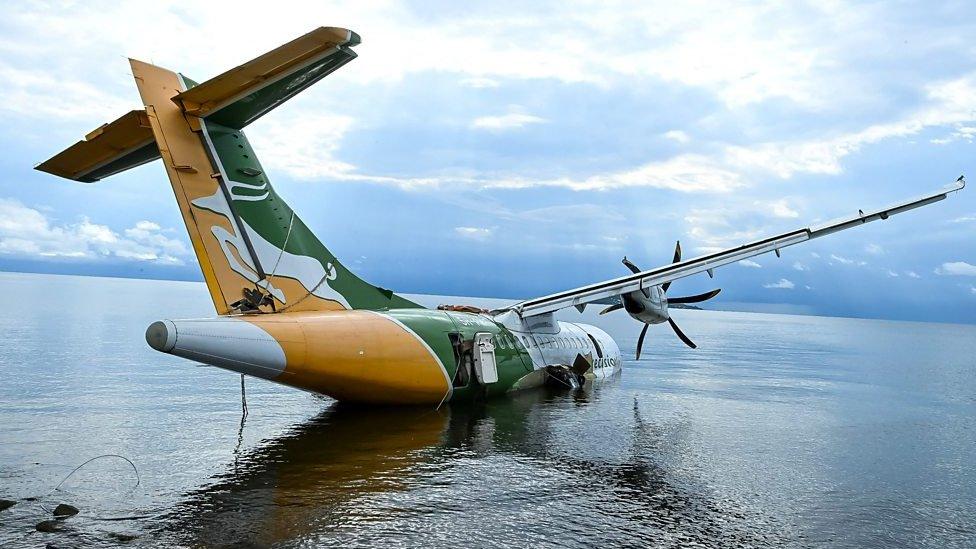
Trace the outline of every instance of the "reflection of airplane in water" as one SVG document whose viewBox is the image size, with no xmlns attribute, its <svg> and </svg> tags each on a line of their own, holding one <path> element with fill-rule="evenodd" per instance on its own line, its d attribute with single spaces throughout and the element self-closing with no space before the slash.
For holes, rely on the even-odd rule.
<svg viewBox="0 0 976 549">
<path fill-rule="evenodd" d="M 267 442 L 239 456 L 213 483 L 192 492 L 170 512 L 153 538 L 185 546 L 374 545 L 423 528 L 425 542 L 458 546 L 519 545 L 557 539 L 578 539 L 580 545 L 648 539 L 757 546 L 772 543 L 769 530 L 760 532 L 726 499 L 718 501 L 688 486 L 666 464 L 676 434 L 642 420 L 636 399 L 632 416 L 614 414 L 616 449 L 605 446 L 606 441 L 581 439 L 572 435 L 576 414 L 564 412 L 594 404 L 600 394 L 588 387 L 572 393 L 539 390 L 481 404 L 430 409 L 367 408 L 336 404 L 282 437 Z M 632 440 L 619 436 L 631 432 Z M 522 476 L 517 484 L 507 480 Z"/>
</svg>

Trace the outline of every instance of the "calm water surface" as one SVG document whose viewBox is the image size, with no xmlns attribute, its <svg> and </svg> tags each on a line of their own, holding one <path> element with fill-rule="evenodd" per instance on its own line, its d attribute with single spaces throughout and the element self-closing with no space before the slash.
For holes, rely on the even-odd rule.
<svg viewBox="0 0 976 549">
<path fill-rule="evenodd" d="M 664 327 L 652 327 L 642 361 L 628 361 L 620 378 L 580 392 L 533 392 L 483 405 L 429 410 L 355 408 L 251 378 L 247 383 L 248 418 L 242 423 L 239 376 L 152 351 L 143 341 L 144 327 L 157 318 L 213 315 L 203 284 L 0 273 L 4 296 L 0 324 L 0 497 L 18 502 L 0 515 L 0 544 L 4 547 L 135 547 L 500 546 L 913 547 L 976 547 L 976 327 L 966 326 L 700 311 L 676 311 L 675 316 L 701 349 L 689 351 Z M 565 317 L 599 324 L 618 339 L 626 358 L 632 356 L 639 325 L 622 315 L 610 318 L 572 312 Z M 58 533 L 33 531 L 62 501 L 77 506 L 81 514 L 61 522 Z M 95 460 L 53 490 L 78 464 L 101 454 L 120 454 L 137 465 L 140 483 L 130 465 L 117 457 Z"/>
</svg>

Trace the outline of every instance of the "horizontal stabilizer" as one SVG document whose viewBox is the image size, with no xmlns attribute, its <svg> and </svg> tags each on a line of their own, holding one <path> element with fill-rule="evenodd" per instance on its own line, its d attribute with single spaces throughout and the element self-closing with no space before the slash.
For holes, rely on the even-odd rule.
<svg viewBox="0 0 976 549">
<path fill-rule="evenodd" d="M 83 182 L 93 182 L 159 158 L 160 154 L 145 110 L 134 110 L 114 121 L 103 125 L 85 136 L 84 140 L 80 141 L 37 166 L 36 169 L 65 178 Z"/>
<path fill-rule="evenodd" d="M 357 56 L 350 48 L 360 43 L 358 35 L 344 28 L 320 27 L 265 54 L 198 85 L 186 81 L 188 89 L 172 98 L 187 114 L 214 121 L 230 128 L 241 129 Z"/>
</svg>

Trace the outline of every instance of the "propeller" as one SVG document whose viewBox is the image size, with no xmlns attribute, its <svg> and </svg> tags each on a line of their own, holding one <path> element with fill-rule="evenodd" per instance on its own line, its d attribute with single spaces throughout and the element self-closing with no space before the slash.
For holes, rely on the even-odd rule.
<svg viewBox="0 0 976 549">
<path fill-rule="evenodd" d="M 677 297 L 666 299 L 671 304 L 687 304 L 704 302 L 714 297 L 720 293 L 721 289 L 715 289 L 701 294 Z M 680 329 L 672 318 L 668 315 L 667 322 L 680 340 L 689 347 L 694 349 L 698 346 Z M 650 324 L 645 323 L 637 340 L 636 359 L 640 358 L 643 344 Z M 623 302 L 626 296 L 621 296 L 621 302 L 613 304 L 600 311 L 601 315 L 624 308 Z M 621 262 L 636 275 L 642 270 L 625 256 Z M 672 263 L 680 263 L 682 254 L 679 240 L 676 244 Z M 668 281 L 661 285 L 662 291 L 666 293 L 672 283 Z M 650 297 L 649 289 L 643 288 L 643 292 L 646 297 Z"/>
</svg>

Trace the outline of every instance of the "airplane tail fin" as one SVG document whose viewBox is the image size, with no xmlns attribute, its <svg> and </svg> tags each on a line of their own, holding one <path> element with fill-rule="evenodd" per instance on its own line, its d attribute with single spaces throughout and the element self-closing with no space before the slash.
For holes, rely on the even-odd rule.
<svg viewBox="0 0 976 549">
<path fill-rule="evenodd" d="M 359 43 L 359 36 L 349 30 L 321 27 L 199 85 L 177 73 L 136 60 L 129 60 L 145 109 L 132 112 L 87 134 L 86 138 L 36 167 L 40 170 L 78 181 L 93 182 L 155 159 L 162 159 L 205 279 L 218 313 L 405 308 L 420 306 L 383 288 L 368 284 L 345 268 L 274 191 L 242 128 L 356 57 L 351 48 Z"/>
</svg>

